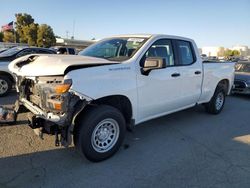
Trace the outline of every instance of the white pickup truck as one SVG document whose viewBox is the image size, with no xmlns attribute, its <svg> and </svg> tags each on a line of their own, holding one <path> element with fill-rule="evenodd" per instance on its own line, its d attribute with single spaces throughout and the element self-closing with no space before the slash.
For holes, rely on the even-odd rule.
<svg viewBox="0 0 250 188">
<path fill-rule="evenodd" d="M 46 133 L 56 136 L 56 145 L 69 146 L 73 134 L 73 141 L 77 149 L 91 161 L 100 161 L 111 157 L 120 147 L 124 138 L 126 130 L 142 122 L 191 107 L 203 103 L 208 113 L 216 114 L 220 113 L 224 105 L 226 95 L 230 93 L 234 76 L 234 63 L 204 63 L 201 59 L 195 42 L 187 38 L 165 35 L 123 35 L 104 39 L 88 47 L 77 56 L 51 55 L 28 55 L 15 60 L 9 65 L 9 69 L 16 77 L 17 89 L 19 97 L 17 106 L 23 106 L 29 113 L 28 117 L 31 127 L 38 130 L 39 134 Z"/>
</svg>

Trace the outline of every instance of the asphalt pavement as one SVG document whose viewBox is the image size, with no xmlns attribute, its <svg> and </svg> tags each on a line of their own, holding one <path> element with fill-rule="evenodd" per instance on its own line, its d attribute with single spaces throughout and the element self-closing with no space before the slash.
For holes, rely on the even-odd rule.
<svg viewBox="0 0 250 188">
<path fill-rule="evenodd" d="M 90 162 L 76 152 L 73 146 L 69 148 L 54 147 L 54 136 L 45 136 L 44 141 L 34 135 L 33 130 L 28 127 L 25 118 L 25 114 L 18 118 L 18 125 L 0 125 L 0 188 L 15 187 L 58 187 L 62 188 L 79 187 L 105 187 L 109 188 L 116 187 L 128 187 L 201 188 L 232 188 L 250 188 L 250 97 L 244 96 L 231 96 L 227 98 L 224 110 L 218 115 L 211 115 L 207 114 L 202 106 L 196 107 L 156 119 L 139 125 L 134 129 L 132 133 L 127 133 L 123 146 L 114 157 L 99 163 L 94 163 Z M 8 97 L 0 98 L 0 104 L 8 105 L 12 105 L 15 99 L 15 93 Z"/>
</svg>

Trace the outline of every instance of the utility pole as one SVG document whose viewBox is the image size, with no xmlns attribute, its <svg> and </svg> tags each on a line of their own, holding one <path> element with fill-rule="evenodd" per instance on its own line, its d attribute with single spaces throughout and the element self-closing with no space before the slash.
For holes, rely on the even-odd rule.
<svg viewBox="0 0 250 188">
<path fill-rule="evenodd" d="M 16 31 L 14 26 L 15 22 L 13 22 L 13 26 L 14 38 L 14 42 L 17 43 L 17 38 Z"/>
<path fill-rule="evenodd" d="M 73 26 L 72 37 L 70 38 L 74 39 L 75 26 L 75 19 L 73 22 Z"/>
<path fill-rule="evenodd" d="M 66 38 L 68 39 L 69 32 L 70 31 L 66 30 Z"/>
</svg>

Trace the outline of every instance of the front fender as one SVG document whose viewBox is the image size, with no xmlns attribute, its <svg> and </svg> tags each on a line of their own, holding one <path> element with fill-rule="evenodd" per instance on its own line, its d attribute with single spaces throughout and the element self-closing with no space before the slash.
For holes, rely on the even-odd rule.
<svg viewBox="0 0 250 188">
<path fill-rule="evenodd" d="M 130 100 L 132 105 L 135 110 L 136 109 L 137 99 L 136 73 L 133 65 L 132 67 L 131 64 L 116 64 L 114 65 L 110 65 L 95 67 L 86 68 L 74 70 L 65 75 L 65 79 L 72 79 L 72 83 L 71 90 L 89 98 L 95 100 L 104 97 L 112 95 L 121 95 L 125 96 Z"/>
</svg>

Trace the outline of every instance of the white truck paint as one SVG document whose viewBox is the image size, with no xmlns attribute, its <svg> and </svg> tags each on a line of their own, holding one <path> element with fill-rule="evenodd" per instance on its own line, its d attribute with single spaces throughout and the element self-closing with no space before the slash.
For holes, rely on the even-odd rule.
<svg viewBox="0 0 250 188">
<path fill-rule="evenodd" d="M 190 39 L 182 37 L 165 35 L 120 35 L 100 41 L 86 49 L 85 53 L 99 45 L 105 44 L 111 45 L 112 42 L 106 44 L 105 41 L 117 40 L 113 47 L 105 47 L 105 52 L 100 51 L 100 53 L 112 52 L 112 48 L 117 45 L 120 45 L 119 41 L 126 41 L 128 45 L 124 50 L 122 45 L 116 48 L 118 54 L 125 51 L 124 54 L 129 54 L 129 50 L 133 52 L 131 56 L 127 55 L 125 60 L 121 60 L 119 55 L 116 57 L 119 61 L 110 60 L 106 57 L 101 58 L 85 56 L 30 55 L 22 57 L 13 61 L 9 66 L 10 71 L 14 74 L 18 76 L 17 83 L 17 88 L 20 93 L 20 97 L 19 102 L 31 111 L 35 120 L 37 119 L 42 120 L 39 130 L 47 127 L 56 126 L 62 136 L 62 144 L 66 145 L 70 143 L 70 139 L 66 135 L 75 130 L 73 125 L 78 124 L 74 120 L 78 118 L 82 119 L 79 114 L 82 116 L 93 113 L 84 111 L 89 105 L 93 105 L 97 112 L 102 105 L 114 106 L 125 119 L 127 124 L 137 124 L 158 117 L 191 107 L 197 104 L 206 104 L 207 110 L 217 115 L 222 109 L 224 104 L 225 95 L 229 94 L 233 83 L 234 73 L 234 64 L 230 63 L 203 63 L 199 55 L 198 49 L 194 41 Z M 92 136 L 88 135 L 92 145 L 85 142 L 80 139 L 75 144 L 80 146 L 83 152 L 87 158 L 93 161 L 99 161 L 107 158 L 114 154 L 113 148 L 120 146 L 120 138 L 123 133 L 121 126 L 118 119 L 113 121 L 111 117 L 103 120 L 111 120 L 105 124 L 104 128 L 93 125 L 97 131 L 92 132 Z M 67 109 L 59 111 L 51 109 L 51 105 L 55 107 L 56 100 L 49 98 L 42 98 L 48 90 L 53 93 L 51 90 L 61 84 L 62 86 L 65 81 L 71 84 L 69 89 L 60 95 L 62 96 L 60 104 L 64 105 L 64 100 L 67 101 Z M 110 149 L 105 148 L 101 143 L 105 144 L 101 138 L 111 134 L 111 130 L 116 132 L 114 138 L 118 135 L 117 139 L 111 139 L 111 143 L 115 140 L 113 144 L 106 143 Z M 83 101 L 80 110 L 72 113 L 79 101 Z M 71 106 L 69 97 L 76 97 L 78 101 Z M 160 52 L 166 49 L 166 56 L 159 57 Z M 93 136 L 95 132 L 99 140 L 95 144 Z M 189 60 L 191 58 L 193 62 L 187 65 L 181 63 Z M 77 140 L 84 133 L 77 133 Z M 135 49 L 128 49 L 132 45 Z M 121 128 L 117 128 L 116 123 L 118 124 Z M 165 67 L 165 63 L 170 64 Z M 117 132 L 112 129 L 120 130 Z M 128 114 L 131 109 L 131 115 Z M 78 131 L 86 128 L 80 128 Z M 95 53 L 94 49 L 91 53 Z M 147 73 L 146 69 L 150 69 Z M 67 117 L 70 121 L 66 121 Z"/>
</svg>

